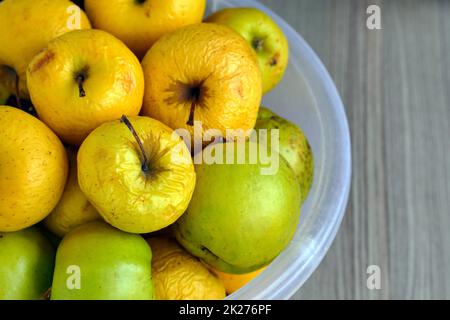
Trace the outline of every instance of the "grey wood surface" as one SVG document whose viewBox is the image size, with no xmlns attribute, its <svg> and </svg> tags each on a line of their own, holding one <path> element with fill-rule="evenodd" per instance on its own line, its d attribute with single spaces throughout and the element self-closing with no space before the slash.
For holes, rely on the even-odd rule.
<svg viewBox="0 0 450 320">
<path fill-rule="evenodd" d="M 353 164 L 352 188 L 346 214 L 337 238 L 318 269 L 293 298 L 298 299 L 427 299 L 450 298 L 450 1 L 426 0 L 261 0 L 280 15 L 306 39 L 322 60 L 333 78 L 344 102 L 351 129 Z M 366 26 L 366 9 L 372 3 L 381 7 L 382 30 L 368 30 Z M 368 290 L 366 284 L 368 265 L 378 265 L 381 269 L 381 290 Z"/>
</svg>

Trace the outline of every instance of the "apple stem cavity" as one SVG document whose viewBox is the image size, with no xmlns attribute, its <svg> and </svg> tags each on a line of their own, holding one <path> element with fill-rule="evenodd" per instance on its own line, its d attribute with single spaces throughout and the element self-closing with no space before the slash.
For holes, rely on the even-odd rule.
<svg viewBox="0 0 450 320">
<path fill-rule="evenodd" d="M 84 75 L 80 74 L 76 77 L 76 80 L 78 85 L 79 93 L 79 97 L 85 97 L 86 95 L 86 94 L 83 87 L 83 83 L 85 79 Z"/>
<path fill-rule="evenodd" d="M 138 145 L 142 155 L 142 163 L 141 168 L 143 172 L 148 173 L 150 169 L 148 165 L 148 159 L 146 155 L 142 141 L 135 130 L 128 118 L 124 115 L 123 115 L 120 120 L 121 122 L 125 124 L 130 131 L 134 137 Z"/>
<path fill-rule="evenodd" d="M 203 82 L 199 84 L 194 86 L 189 87 L 187 95 L 188 95 L 188 99 L 192 101 L 191 104 L 189 116 L 188 120 L 186 124 L 190 126 L 194 126 L 194 118 L 196 106 L 196 104 L 200 101 L 202 93 L 202 86 Z"/>
<path fill-rule="evenodd" d="M 252 45 L 255 50 L 259 52 L 260 51 L 263 49 L 264 45 L 264 40 L 260 38 L 254 38 L 252 42 Z"/>
</svg>

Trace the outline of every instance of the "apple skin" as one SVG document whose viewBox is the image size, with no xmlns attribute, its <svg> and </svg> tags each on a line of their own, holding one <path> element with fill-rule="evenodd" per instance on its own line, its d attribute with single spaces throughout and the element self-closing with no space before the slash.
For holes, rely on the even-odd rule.
<svg viewBox="0 0 450 320">
<path fill-rule="evenodd" d="M 0 232 L 0 300 L 36 300 L 41 298 L 51 285 L 54 263 L 55 251 L 46 237 L 36 227 L 33 227 L 15 232 Z"/>
<path fill-rule="evenodd" d="M 275 129 L 279 129 L 279 152 L 287 161 L 296 174 L 300 185 L 302 202 L 306 199 L 311 188 L 314 172 L 314 164 L 312 151 L 307 139 L 302 130 L 293 123 L 281 117 L 265 107 L 261 107 L 258 116 L 257 121 L 255 126 L 255 130 L 264 129 L 268 129 L 268 137 L 270 137 L 270 130 Z"/>
<path fill-rule="evenodd" d="M 202 259 L 205 263 L 222 272 L 240 274 L 254 271 L 270 263 L 287 245 L 294 235 L 300 217 L 300 188 L 294 173 L 284 158 L 279 157 L 279 168 L 277 173 L 273 175 L 261 175 L 261 170 L 263 166 L 259 160 L 256 164 L 202 164 L 196 165 L 197 183 L 192 199 L 186 212 L 174 225 L 174 230 L 177 240 L 192 254 Z M 246 142 L 247 159 L 251 144 L 256 142 Z M 214 146 L 210 145 L 204 149 L 208 152 Z"/>
<path fill-rule="evenodd" d="M 243 287 L 251 281 L 262 273 L 267 267 L 262 268 L 257 270 L 253 272 L 242 274 L 231 274 L 212 269 L 211 272 L 215 274 L 222 282 L 226 290 L 226 294 L 231 294 L 237 291 Z"/>
<path fill-rule="evenodd" d="M 211 273 L 203 263 L 188 253 L 171 238 L 161 237 L 153 237 L 147 240 L 151 247 L 153 253 L 152 268 L 152 274 L 156 297 L 159 300 L 221 300 L 225 298 L 225 288 L 221 282 L 215 275 Z"/>
<path fill-rule="evenodd" d="M 143 172 L 142 167 L 143 156 L 140 151 L 138 144 L 126 125 L 118 121 L 114 121 L 106 123 L 94 130 L 81 145 L 78 154 L 78 180 L 81 189 L 91 203 L 108 223 L 121 230 L 133 233 L 148 233 L 160 230 L 174 223 L 185 210 L 191 198 L 195 184 L 195 172 L 190 153 L 183 140 L 168 127 L 157 120 L 147 117 L 130 117 L 129 120 L 141 140 L 148 159 L 149 172 Z"/>
<path fill-rule="evenodd" d="M 45 218 L 54 208 L 58 202 L 63 192 L 67 177 L 68 167 L 67 154 L 60 140 L 45 124 L 27 113 L 16 108 L 0 105 L 0 231 L 8 232 L 17 231 L 32 226 Z"/>
<path fill-rule="evenodd" d="M 118 0 L 86 0 L 85 5 L 86 11 L 94 27 L 108 32 L 120 39 L 140 58 L 144 57 L 149 48 L 161 37 L 187 25 L 194 24 L 202 22 L 206 5 L 206 0 L 168 0 L 158 1 Z"/>
<path fill-rule="evenodd" d="M 138 115 L 141 108 L 144 92 L 144 81 L 143 72 L 139 61 L 133 53 L 117 38 L 101 30 L 76 30 L 65 34 L 53 40 L 38 54 L 34 57 L 27 69 L 27 83 L 31 99 L 40 119 L 50 127 L 64 142 L 74 145 L 80 145 L 90 132 L 103 123 L 117 119 L 124 115 L 130 116 Z M 82 77 L 85 96 L 81 95 L 77 77 Z"/>
<path fill-rule="evenodd" d="M 103 222 L 95 221 L 80 226 L 74 229 L 64 237 L 57 250 L 51 297 L 52 300 L 150 300 L 154 298 L 154 293 L 151 275 L 151 265 L 152 253 L 148 244 L 141 236 L 126 233 L 110 226 Z M 69 289 L 67 285 L 68 278 L 72 275 L 67 272 L 69 266 L 78 266 L 80 273 L 80 289 Z"/>
<path fill-rule="evenodd" d="M 254 8 L 227 8 L 219 11 L 210 16 L 206 21 L 225 25 L 231 28 L 243 36 L 252 47 L 257 55 L 262 76 L 263 95 L 274 88 L 281 80 L 285 72 L 288 63 L 289 55 L 289 48 L 288 41 L 283 32 L 270 16 L 259 10 Z"/>
</svg>

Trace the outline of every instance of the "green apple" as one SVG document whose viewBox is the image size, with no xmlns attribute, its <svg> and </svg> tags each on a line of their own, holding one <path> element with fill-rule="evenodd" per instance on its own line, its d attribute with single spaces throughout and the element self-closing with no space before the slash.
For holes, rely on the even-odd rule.
<svg viewBox="0 0 450 320">
<path fill-rule="evenodd" d="M 0 231 L 0 300 L 33 300 L 42 298 L 45 292 L 50 288 L 54 263 L 55 252 L 51 244 L 35 226 L 21 231 L 5 233 Z"/>
<path fill-rule="evenodd" d="M 228 8 L 215 13 L 207 19 L 207 22 L 222 24 L 231 28 L 245 38 L 255 51 L 258 59 L 262 75 L 263 87 L 263 93 L 266 93 L 275 87 L 281 80 L 285 72 L 288 63 L 289 53 L 289 48 L 288 41 L 283 32 L 270 16 L 259 10 L 254 8 Z"/>
<path fill-rule="evenodd" d="M 52 300 L 120 300 L 124 299 L 139 300 L 154 299 L 154 294 L 151 273 L 151 266 L 152 252 L 145 240 L 140 236 L 127 233 L 114 228 L 103 222 L 95 221 L 77 227 L 68 233 L 63 239 L 57 250 L 51 297 Z"/>
<path fill-rule="evenodd" d="M 288 163 L 274 151 L 278 164 L 278 169 L 269 174 L 262 174 L 267 165 L 259 154 L 252 154 L 257 161 L 240 163 L 236 161 L 239 148 L 244 149 L 246 159 L 250 159 L 251 152 L 259 147 L 256 142 L 229 142 L 210 145 L 203 150 L 203 159 L 206 154 L 222 154 L 228 164 L 205 162 L 196 165 L 197 181 L 192 199 L 186 212 L 177 222 L 174 227 L 175 237 L 188 251 L 216 269 L 228 273 L 246 273 L 254 271 L 271 262 L 287 246 L 294 234 L 300 217 L 300 188 L 295 175 Z M 234 161 L 228 161 L 228 155 L 234 155 Z M 230 146 L 233 152 L 228 152 Z"/>
<path fill-rule="evenodd" d="M 261 107 L 258 116 L 255 128 L 256 132 L 260 129 L 267 129 L 269 133 L 271 129 L 279 129 L 279 152 L 287 161 L 294 171 L 299 181 L 301 190 L 302 197 L 301 195 L 302 203 L 306 198 L 312 185 L 314 169 L 313 156 L 310 146 L 306 137 L 303 132 L 299 127 L 276 114 L 267 108 Z"/>
</svg>

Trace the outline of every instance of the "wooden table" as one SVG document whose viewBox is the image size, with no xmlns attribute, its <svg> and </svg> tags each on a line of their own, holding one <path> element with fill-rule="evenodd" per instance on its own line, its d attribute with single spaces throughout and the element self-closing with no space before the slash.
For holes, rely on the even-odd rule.
<svg viewBox="0 0 450 320">
<path fill-rule="evenodd" d="M 322 60 L 333 78 L 344 102 L 351 129 L 353 162 L 353 180 L 348 208 L 338 236 L 326 257 L 313 275 L 293 298 L 301 299 L 411 299 L 450 298 L 450 1 L 442 0 L 369 0 L 261 0 L 280 15 L 306 39 Z M 369 30 L 366 25 L 366 8 L 372 4 L 380 5 L 382 30 Z M 381 290 L 369 290 L 366 285 L 367 269 L 371 265 L 378 265 L 381 270 Z"/>
</svg>

